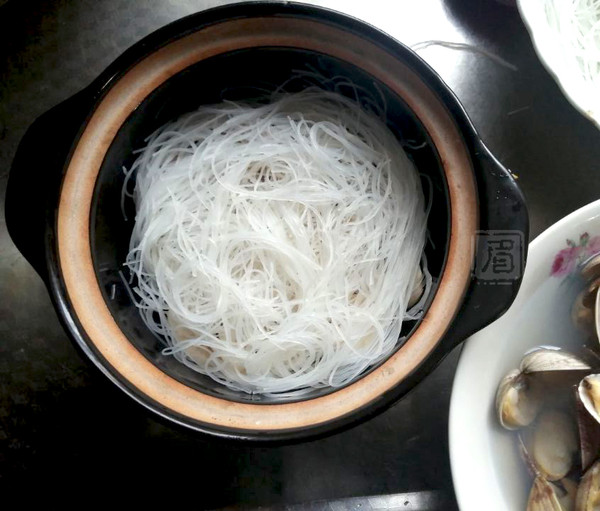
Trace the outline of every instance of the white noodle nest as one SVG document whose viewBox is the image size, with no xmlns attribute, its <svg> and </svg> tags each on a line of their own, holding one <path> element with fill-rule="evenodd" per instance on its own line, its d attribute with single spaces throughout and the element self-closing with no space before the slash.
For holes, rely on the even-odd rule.
<svg viewBox="0 0 600 511">
<path fill-rule="evenodd" d="M 582 111 L 600 125 L 600 0 L 519 0 L 519 8 L 524 18 L 530 27 L 535 44 L 540 56 L 554 74 L 568 98 Z"/>
<path fill-rule="evenodd" d="M 316 387 L 344 385 L 392 352 L 398 340 L 412 290 L 422 276 L 419 267 L 426 236 L 426 210 L 418 173 L 393 134 L 375 114 L 363 110 L 354 102 L 338 94 L 312 88 L 296 94 L 279 94 L 270 104 L 252 105 L 229 102 L 203 107 L 157 130 L 126 175 L 137 173 L 134 195 L 136 219 L 126 264 L 137 278 L 137 305 L 147 326 L 169 344 L 163 352 L 230 388 L 250 393 L 299 396 Z"/>
</svg>

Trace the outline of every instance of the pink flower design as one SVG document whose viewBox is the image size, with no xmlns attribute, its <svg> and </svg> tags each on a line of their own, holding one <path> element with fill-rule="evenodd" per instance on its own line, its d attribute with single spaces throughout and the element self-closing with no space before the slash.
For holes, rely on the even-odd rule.
<svg viewBox="0 0 600 511">
<path fill-rule="evenodd" d="M 583 263 L 586 259 L 593 255 L 600 253 L 600 235 L 590 237 L 589 232 L 583 232 L 579 237 L 578 242 L 568 238 L 566 241 L 567 248 L 562 249 L 556 254 L 552 265 L 550 275 L 557 277 L 561 277 L 573 272 L 579 264 Z"/>
<path fill-rule="evenodd" d="M 566 275 L 572 272 L 576 265 L 578 257 L 583 247 L 579 246 L 569 246 L 569 247 L 561 250 L 556 254 L 551 270 L 551 275 L 557 277 Z"/>
</svg>

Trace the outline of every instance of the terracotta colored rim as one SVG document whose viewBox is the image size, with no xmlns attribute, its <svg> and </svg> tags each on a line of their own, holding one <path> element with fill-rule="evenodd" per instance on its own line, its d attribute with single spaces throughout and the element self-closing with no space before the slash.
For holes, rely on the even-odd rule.
<svg viewBox="0 0 600 511">
<path fill-rule="evenodd" d="M 334 421 L 366 406 L 396 386 L 422 363 L 434 349 L 450 325 L 460 305 L 469 280 L 473 253 L 472 240 L 478 224 L 477 196 L 470 158 L 460 133 L 443 104 L 413 71 L 383 49 L 349 32 L 308 19 L 288 17 L 233 19 L 208 26 L 168 44 L 140 61 L 113 85 L 100 102 L 81 135 L 65 173 L 58 210 L 57 243 L 60 269 L 71 306 L 83 329 L 96 349 L 129 386 L 178 416 L 219 428 L 264 432 L 308 428 Z M 327 395 L 301 402 L 268 405 L 239 403 L 206 395 L 185 385 L 164 373 L 147 360 L 127 339 L 113 318 L 104 300 L 93 266 L 90 238 L 90 214 L 95 183 L 104 157 L 119 128 L 134 109 L 157 87 L 179 71 L 203 59 L 236 49 L 262 46 L 279 46 L 314 50 L 355 64 L 380 80 L 401 96 L 417 115 L 429 134 L 439 153 L 447 179 L 451 208 L 451 233 L 446 266 L 435 297 L 422 323 L 402 348 L 376 370 L 352 384 Z"/>
</svg>

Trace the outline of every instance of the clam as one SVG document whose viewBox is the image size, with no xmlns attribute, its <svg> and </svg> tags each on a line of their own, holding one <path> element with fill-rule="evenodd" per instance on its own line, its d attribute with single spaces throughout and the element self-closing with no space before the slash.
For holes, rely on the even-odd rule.
<svg viewBox="0 0 600 511">
<path fill-rule="evenodd" d="M 594 374 L 600 366 L 600 252 L 591 257 L 579 267 L 585 288 L 577 297 L 571 311 L 573 322 L 588 335 L 591 342 L 582 346 L 580 357 L 556 347 L 543 346 L 525 354 L 518 368 L 508 373 L 500 383 L 496 396 L 496 408 L 501 425 L 508 429 L 521 429 L 517 435 L 519 450 L 533 481 L 527 505 L 527 511 L 600 511 L 600 374 Z"/>
<path fill-rule="evenodd" d="M 530 492 L 527 504 L 526 511 L 567 511 L 568 508 L 564 507 L 559 496 L 562 493 L 557 486 L 547 481 L 542 477 L 536 477 Z"/>
<path fill-rule="evenodd" d="M 571 311 L 572 322 L 580 329 L 599 340 L 600 338 L 600 295 L 598 291 L 600 287 L 600 252 L 590 257 L 580 265 L 580 274 L 584 281 L 586 286 L 576 298 Z"/>
<path fill-rule="evenodd" d="M 578 392 L 581 402 L 585 408 L 594 419 L 600 423 L 600 374 L 591 374 L 582 379 L 578 387 Z"/>
<path fill-rule="evenodd" d="M 595 316 L 593 308 L 588 305 L 588 298 L 589 298 L 587 290 L 580 292 L 576 298 L 571 310 L 571 318 L 574 325 L 583 332 L 588 333 L 593 331 Z"/>
<path fill-rule="evenodd" d="M 551 347 L 541 347 L 526 354 L 521 361 L 520 368 L 523 373 L 529 374 L 543 372 L 556 372 L 579 371 L 584 372 L 592 370 L 590 365 L 578 357 L 562 349 Z"/>
<path fill-rule="evenodd" d="M 506 375 L 500 383 L 496 396 L 496 408 L 500 424 L 507 429 L 517 429 L 531 424 L 535 419 L 542 405 L 542 399 L 534 384 L 534 380 L 518 370 L 513 370 Z"/>
<path fill-rule="evenodd" d="M 532 428 L 523 432 L 521 436 L 521 450 L 531 471 L 534 476 L 542 477 L 549 481 L 557 481 L 563 479 L 570 472 L 574 465 L 579 446 L 574 421 L 565 413 L 555 410 L 550 410 L 542 413 Z"/>
<path fill-rule="evenodd" d="M 560 481 L 562 486 L 564 490 L 564 494 L 561 496 L 559 493 L 558 498 L 564 511 L 574 511 L 575 509 L 576 498 L 578 489 L 578 483 L 572 479 L 566 478 Z"/>
<path fill-rule="evenodd" d="M 561 481 L 561 486 L 549 482 L 542 477 L 536 477 L 530 492 L 526 510 L 529 511 L 574 511 L 577 491 L 577 483 L 569 479 L 565 479 Z"/>
<path fill-rule="evenodd" d="M 573 407 L 573 395 L 572 388 L 580 383 L 581 379 L 592 371 L 591 365 L 578 356 L 561 349 L 548 347 L 543 347 L 526 354 L 521 363 L 521 371 L 533 380 L 532 386 L 536 388 L 543 401 L 550 404 L 554 407 Z"/>
<path fill-rule="evenodd" d="M 599 295 L 598 291 L 600 287 L 600 277 L 593 281 L 582 291 L 577 296 L 571 310 L 571 318 L 576 327 L 588 334 L 592 336 L 598 336 L 598 330 L 597 326 L 598 320 L 597 304 Z"/>
<path fill-rule="evenodd" d="M 578 489 L 576 498 L 575 511 L 596 511 L 600 510 L 600 462 L 597 462 L 587 470 L 580 482 Z"/>
<path fill-rule="evenodd" d="M 577 419 L 580 443 L 581 465 L 583 471 L 587 470 L 597 458 L 600 451 L 600 423 L 588 412 L 581 399 L 578 388 L 575 394 Z"/>
<path fill-rule="evenodd" d="M 538 477 L 544 477 L 540 472 L 533 460 L 528 449 L 531 447 L 532 439 L 530 430 L 523 430 L 517 435 L 518 441 L 518 451 L 523 462 L 530 476 L 534 479 Z"/>
<path fill-rule="evenodd" d="M 596 294 L 595 306 L 594 311 L 594 321 L 595 333 L 598 340 L 600 341 L 600 291 L 597 291 Z"/>
<path fill-rule="evenodd" d="M 507 429 L 516 429 L 527 426 L 533 422 L 544 404 L 545 396 L 550 395 L 555 403 L 563 399 L 573 399 L 570 390 L 571 386 L 578 383 L 583 375 L 591 370 L 590 365 L 574 355 L 563 350 L 548 347 L 544 347 L 535 350 L 525 355 L 520 364 L 520 369 L 511 370 L 500 382 L 496 395 L 496 410 L 500 424 Z"/>
<path fill-rule="evenodd" d="M 588 282 L 592 281 L 600 277 L 600 253 L 596 253 L 588 258 L 581 264 L 580 269 L 580 273 L 584 280 Z"/>
</svg>

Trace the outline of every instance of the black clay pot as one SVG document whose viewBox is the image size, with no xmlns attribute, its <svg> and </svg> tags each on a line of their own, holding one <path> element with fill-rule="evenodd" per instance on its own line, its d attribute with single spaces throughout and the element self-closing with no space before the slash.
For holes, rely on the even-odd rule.
<svg viewBox="0 0 600 511">
<path fill-rule="evenodd" d="M 202 12 L 171 24 L 134 45 L 87 88 L 40 117 L 23 137 L 11 171 L 6 200 L 6 220 L 12 239 L 46 283 L 64 327 L 81 350 L 112 381 L 145 407 L 179 424 L 223 437 L 259 440 L 294 440 L 320 435 L 357 423 L 389 406 L 429 373 L 454 346 L 501 315 L 512 304 L 523 274 L 528 233 L 528 219 L 524 200 L 509 172 L 497 162 L 482 143 L 458 101 L 441 79 L 412 51 L 372 27 L 341 14 L 319 8 L 286 2 L 237 4 Z M 231 391 L 160 353 L 162 346 L 143 324 L 125 286 L 123 268 L 133 222 L 124 220 L 119 204 L 123 179 L 122 166 L 132 163 L 132 150 L 141 146 L 144 138 L 163 123 L 202 104 L 279 86 L 298 70 L 311 68 L 326 76 L 344 75 L 365 90 L 381 95 L 387 106 L 387 122 L 403 143 L 421 174 L 427 175 L 433 206 L 427 223 L 432 242 L 425 248 L 435 285 L 422 320 L 406 324 L 394 354 L 350 384 L 340 389 L 320 389 L 300 400 L 253 397 Z"/>
</svg>

